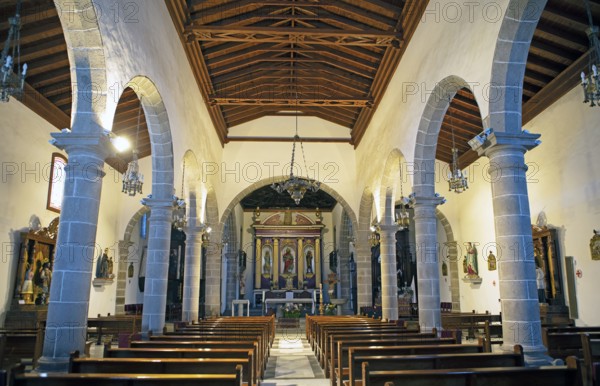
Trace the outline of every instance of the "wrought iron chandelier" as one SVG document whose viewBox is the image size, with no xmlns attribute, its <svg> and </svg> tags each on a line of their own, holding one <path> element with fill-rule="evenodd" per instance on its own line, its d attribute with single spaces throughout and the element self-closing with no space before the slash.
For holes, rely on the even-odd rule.
<svg viewBox="0 0 600 386">
<path fill-rule="evenodd" d="M 0 101 L 7 103 L 11 96 L 19 98 L 23 93 L 28 64 L 24 64 L 21 68 L 20 57 L 20 39 L 21 19 L 20 15 L 21 9 L 21 1 L 17 0 L 17 6 L 15 16 L 9 18 L 9 26 L 8 36 L 3 48 L 0 60 L 0 80 Z"/>
<path fill-rule="evenodd" d="M 581 74 L 582 85 L 584 93 L 584 103 L 590 103 L 591 107 L 597 106 L 597 104 L 600 100 L 600 76 L 598 72 L 598 66 L 600 66 L 600 46 L 598 38 L 598 34 L 600 30 L 598 26 L 594 26 L 589 0 L 584 0 L 588 19 L 589 26 L 586 30 L 590 45 L 591 55 L 590 53 L 589 73 L 587 76 L 584 71 Z"/>
<path fill-rule="evenodd" d="M 132 153 L 132 159 L 129 163 L 126 171 L 123 175 L 122 188 L 122 192 L 127 194 L 130 196 L 134 196 L 138 193 L 142 194 L 143 180 L 143 175 L 139 172 L 138 157 L 138 144 L 142 105 L 142 100 L 140 99 L 137 122 L 135 146 Z"/>
<path fill-rule="evenodd" d="M 183 163 L 182 181 L 181 194 L 181 198 L 174 197 L 174 208 L 172 216 L 172 223 L 175 228 L 180 231 L 183 231 L 187 224 L 186 207 L 186 203 L 184 197 L 185 166 L 185 157 Z"/>
<path fill-rule="evenodd" d="M 320 188 L 320 182 L 311 179 L 298 177 L 294 175 L 294 166 L 295 158 L 296 142 L 299 142 L 301 147 L 304 165 L 305 169 L 308 174 L 308 169 L 306 166 L 306 162 L 303 144 L 298 134 L 298 92 L 297 81 L 295 78 L 295 93 L 296 103 L 295 126 L 295 135 L 293 141 L 293 145 L 291 159 L 290 174 L 290 178 L 280 183 L 274 183 L 270 186 L 280 194 L 286 190 L 296 204 L 299 205 L 304 196 L 306 191 L 317 192 Z"/>
<path fill-rule="evenodd" d="M 453 126 L 452 117 L 453 116 L 449 115 L 449 124 L 451 129 L 452 143 L 452 162 L 451 169 L 448 173 L 449 191 L 453 191 L 457 193 L 461 193 L 468 189 L 468 185 L 467 172 L 460 169 L 458 165 L 458 150 L 455 145 L 455 140 Z"/>
<path fill-rule="evenodd" d="M 400 211 L 396 215 L 396 223 L 400 229 L 398 230 L 403 230 L 408 229 L 410 223 L 409 214 L 406 208 L 410 202 L 409 198 L 403 196 L 403 190 L 402 167 L 400 159 L 399 164 L 400 188 Z"/>
</svg>

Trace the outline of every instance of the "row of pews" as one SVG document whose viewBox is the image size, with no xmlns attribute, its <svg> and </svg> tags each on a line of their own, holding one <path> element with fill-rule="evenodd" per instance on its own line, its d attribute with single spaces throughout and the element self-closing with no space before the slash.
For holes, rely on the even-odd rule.
<svg viewBox="0 0 600 386">
<path fill-rule="evenodd" d="M 380 321 L 361 317 L 314 316 L 307 317 L 306 332 L 307 338 L 332 386 L 385 386 L 448 385 L 452 386 L 503 385 L 523 385 L 536 384 L 552 386 L 580 385 L 582 372 L 576 359 L 569 356 L 566 366 L 536 367 L 526 367 L 521 346 L 514 346 L 514 353 L 490 353 L 483 339 L 471 344 L 462 344 L 459 334 L 452 334 L 448 337 L 440 338 L 437 331 L 424 332 L 391 322 Z"/>
<path fill-rule="evenodd" d="M 109 342 L 105 345 L 103 358 L 82 358 L 77 351 L 70 358 L 68 373 L 25 373 L 22 366 L 12 371 L 7 380 L 0 377 L 0 386 L 6 383 L 11 386 L 32 386 L 79 385 L 94 386 L 115 385 L 119 386 L 176 385 L 185 386 L 198 385 L 251 386 L 259 384 L 259 380 L 263 377 L 270 348 L 275 336 L 275 328 L 274 317 L 227 317 L 204 320 L 194 324 L 178 325 L 174 332 L 151 336 L 149 341 L 130 341 L 130 348 L 111 348 Z"/>
</svg>

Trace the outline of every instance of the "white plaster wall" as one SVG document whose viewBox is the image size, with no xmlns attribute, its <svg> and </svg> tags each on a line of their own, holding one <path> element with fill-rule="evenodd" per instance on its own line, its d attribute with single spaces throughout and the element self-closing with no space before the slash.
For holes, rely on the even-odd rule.
<svg viewBox="0 0 600 386">
<path fill-rule="evenodd" d="M 576 292 L 579 309 L 578 325 L 600 325 L 600 310 L 597 306 L 600 289 L 600 261 L 592 261 L 589 244 L 593 234 L 593 229 L 600 229 L 600 139 L 598 123 L 600 119 L 600 110 L 582 103 L 582 97 L 580 87 L 574 89 L 525 126 L 528 131 L 542 134 L 542 144 L 526 154 L 526 161 L 530 167 L 528 174 L 528 185 L 532 220 L 534 224 L 540 211 L 545 211 L 548 221 L 548 226 L 558 228 L 564 279 L 564 256 L 574 256 L 576 263 L 575 269 L 581 269 L 582 277 L 576 280 Z"/>
<path fill-rule="evenodd" d="M 272 116 L 267 116 L 229 128 L 229 135 L 232 137 L 284 137 L 291 138 L 295 135 L 296 121 L 296 117 Z M 333 123 L 317 117 L 298 117 L 298 133 L 301 138 L 350 138 L 350 129 Z"/>
<path fill-rule="evenodd" d="M 19 102 L 11 98 L 8 104 L 0 103 L 0 126 L 3 138 L 0 142 L 1 177 L 0 184 L 0 242 L 2 246 L 0 258 L 0 315 L 0 326 L 4 323 L 5 312 L 9 310 L 12 299 L 18 262 L 20 243 L 20 232 L 28 232 L 31 216 L 39 217 L 41 226 L 46 227 L 59 214 L 46 209 L 50 170 L 51 154 L 60 151 L 48 143 L 50 133 L 56 130 L 46 121 L 34 114 Z"/>
<path fill-rule="evenodd" d="M 230 142 L 224 148 L 222 162 L 208 163 L 201 165 L 203 169 L 202 175 L 206 177 L 210 175 L 219 180 L 221 185 L 221 194 L 217 196 L 218 204 L 221 211 L 225 209 L 240 191 L 257 182 L 275 177 L 289 176 L 292 147 L 292 143 L 256 142 Z M 295 166 L 296 174 L 307 176 L 305 169 L 308 168 L 308 177 L 317 179 L 341 195 L 348 203 L 354 212 L 358 214 L 360 195 L 357 188 L 359 176 L 355 173 L 355 161 L 353 148 L 348 144 L 314 143 L 304 143 L 304 150 L 306 158 L 306 168 L 302 159 L 302 151 L 298 145 L 296 151 Z"/>
</svg>

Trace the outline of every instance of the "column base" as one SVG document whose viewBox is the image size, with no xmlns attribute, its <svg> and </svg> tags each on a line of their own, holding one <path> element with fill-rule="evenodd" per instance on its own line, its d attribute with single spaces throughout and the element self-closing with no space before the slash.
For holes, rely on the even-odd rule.
<svg viewBox="0 0 600 386">
<path fill-rule="evenodd" d="M 64 373 L 68 372 L 69 364 L 69 357 L 62 357 L 54 358 L 41 356 L 37 363 L 37 367 L 32 372 L 39 373 Z"/>
<path fill-rule="evenodd" d="M 543 346 L 524 346 L 523 348 L 525 363 L 526 367 L 548 366 L 559 365 L 563 365 L 565 362 L 559 359 L 555 359 L 547 355 L 547 351 L 546 347 L 542 345 Z M 514 353 L 514 346 L 508 345 L 500 345 L 500 350 L 504 352 L 510 353 Z"/>
</svg>

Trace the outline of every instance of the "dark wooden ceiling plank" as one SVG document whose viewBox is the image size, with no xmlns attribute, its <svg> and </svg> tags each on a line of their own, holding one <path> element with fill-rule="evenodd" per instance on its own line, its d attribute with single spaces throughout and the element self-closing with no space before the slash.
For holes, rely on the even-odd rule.
<svg viewBox="0 0 600 386">
<path fill-rule="evenodd" d="M 61 52 L 45 58 L 41 60 L 37 60 L 29 65 L 28 74 L 29 76 L 34 77 L 40 74 L 49 72 L 54 70 L 68 68 L 70 63 L 68 57 Z"/>
<path fill-rule="evenodd" d="M 401 16 L 402 12 L 402 7 L 389 2 L 378 0 L 342 0 L 346 3 L 361 7 L 382 15 L 388 18 L 393 20 L 397 20 Z"/>
<path fill-rule="evenodd" d="M 553 78 L 557 76 L 563 71 L 566 67 L 558 63 L 552 62 L 539 57 L 531 53 L 530 54 L 527 61 L 526 68 L 528 69 L 532 69 L 540 73 Z"/>
<path fill-rule="evenodd" d="M 556 44 L 581 51 L 587 50 L 587 37 L 583 42 L 581 34 L 574 33 L 554 24 L 548 23 L 541 20 L 537 23 L 537 28 L 533 36 L 538 36 L 544 39 L 552 41 Z M 584 31 L 580 31 L 583 35 L 585 37 Z"/>
<path fill-rule="evenodd" d="M 191 16 L 194 22 L 198 24 L 208 24 L 213 23 L 225 18 L 232 17 L 238 17 L 242 18 L 245 12 L 258 9 L 264 6 L 262 2 L 260 2 L 249 0 L 237 0 L 227 4 L 219 4 L 219 2 L 214 2 L 215 6 L 210 9 L 203 9 L 199 12 L 192 11 Z"/>
<path fill-rule="evenodd" d="M 327 3 L 323 4 L 323 7 L 332 11 L 332 12 L 353 20 L 370 25 L 374 28 L 382 30 L 392 30 L 398 18 L 399 17 L 386 17 L 377 13 L 368 11 L 364 8 L 358 7 L 346 2 L 337 1 L 335 2 Z"/>
<path fill-rule="evenodd" d="M 283 48 L 285 44 L 279 44 L 265 43 L 263 44 L 240 44 L 238 45 L 244 49 L 238 50 L 232 50 L 232 52 L 228 54 L 219 56 L 212 59 L 205 57 L 207 61 L 207 67 L 210 69 L 237 62 L 243 58 L 256 56 L 266 53 L 264 52 L 283 53 L 292 51 L 289 47 Z"/>
<path fill-rule="evenodd" d="M 24 95 L 21 102 L 26 106 L 58 129 L 69 128 L 71 119 L 69 115 L 65 114 L 64 112 L 54 105 L 46 98 L 26 82 L 25 86 Z"/>
<path fill-rule="evenodd" d="M 57 83 L 66 81 L 67 80 L 71 81 L 71 73 L 69 68 L 62 68 L 41 74 L 38 76 L 28 76 L 27 81 L 30 85 L 36 89 L 42 89 L 46 87 L 51 87 Z"/>
<path fill-rule="evenodd" d="M 286 106 L 298 104 L 298 105 L 307 106 L 350 107 L 361 108 L 372 103 L 372 99 L 357 99 L 359 98 L 345 99 L 341 98 L 335 99 L 300 98 L 296 99 L 292 98 L 267 98 L 263 99 L 245 98 L 229 98 L 218 96 L 211 96 L 208 103 L 220 105 L 245 105 L 254 106 L 258 105 L 263 106 Z"/>
<path fill-rule="evenodd" d="M 33 44 L 26 46 L 21 46 L 21 61 L 25 63 L 29 63 L 49 55 L 61 54 L 68 58 L 66 50 L 67 49 L 64 37 L 59 35 L 48 40 L 36 42 Z"/>
<path fill-rule="evenodd" d="M 580 73 L 583 71 L 588 71 L 588 66 L 590 58 L 591 52 L 589 52 L 583 55 L 558 76 L 532 97 L 523 105 L 522 115 L 523 125 L 527 124 L 530 121 L 536 116 L 547 108 L 580 83 Z M 583 90 L 582 92 L 582 101 L 583 99 Z"/>
</svg>

